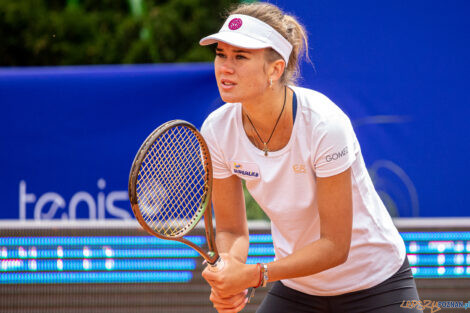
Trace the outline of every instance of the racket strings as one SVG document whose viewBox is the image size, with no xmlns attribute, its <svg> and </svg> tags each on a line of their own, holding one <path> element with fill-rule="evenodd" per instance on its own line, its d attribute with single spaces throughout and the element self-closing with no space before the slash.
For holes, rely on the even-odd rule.
<svg viewBox="0 0 470 313">
<path fill-rule="evenodd" d="M 176 163 L 169 163 L 168 165 L 169 167 L 165 173 L 170 173 L 170 176 L 166 175 L 163 175 L 160 180 L 165 180 L 171 183 L 166 189 L 160 187 L 162 186 L 157 186 L 157 190 L 163 190 L 165 191 L 169 189 L 174 191 L 174 196 L 168 196 L 167 192 L 159 192 L 158 195 L 160 196 L 165 196 L 167 200 L 167 205 L 174 206 L 176 199 L 182 198 L 180 192 L 182 187 L 177 184 L 181 181 L 181 173 L 175 165 L 179 165 Z M 174 158 L 174 149 L 177 149 L 172 142 L 169 142 L 169 149 L 160 149 L 164 156 L 165 155 Z M 152 156 L 152 162 L 148 164 L 158 164 L 158 154 L 154 153 L 161 147 L 157 145 L 155 149 L 151 150 L 150 153 Z M 162 212 L 169 214 L 169 221 L 175 221 L 178 217 L 174 214 L 179 212 L 174 211 Z M 146 221 L 148 222 L 152 222 L 152 226 L 155 227 L 155 222 L 158 222 L 158 220 Z M 156 182 L 160 179 L 157 177 L 152 177 L 152 181 Z M 152 168 L 144 170 L 156 173 Z M 179 163 L 184 162 L 188 160 L 179 161 Z M 161 199 L 161 197 L 156 198 L 157 201 Z M 155 184 L 152 184 L 152 187 L 155 187 Z M 169 228 L 168 225 L 165 225 L 166 228 Z M 149 199 L 151 203 L 153 199 Z M 160 207 L 160 203 L 158 203 Z"/>
<path fill-rule="evenodd" d="M 161 197 L 157 197 L 157 200 L 163 196 L 167 197 L 167 208 L 174 207 L 178 202 L 183 205 L 189 203 L 188 201 L 181 192 L 184 191 L 184 186 L 181 185 L 183 177 L 181 177 L 181 171 L 177 167 L 173 166 L 178 163 L 171 163 L 168 173 L 173 174 L 168 177 L 162 177 L 172 184 L 167 187 L 174 191 L 174 196 L 169 195 L 165 192 L 156 193 Z M 178 222 L 186 224 L 190 221 L 186 220 L 187 216 L 190 211 L 183 207 L 187 212 L 186 216 L 182 215 L 182 211 L 169 210 L 161 213 L 167 214 L 168 218 L 165 220 L 171 223 L 160 225 L 166 230 L 166 234 L 169 235 L 168 231 L 180 227 L 174 224 Z M 174 158 L 173 151 L 182 147 L 175 147 L 173 143 L 170 146 L 170 150 L 164 149 L 161 151 L 165 154 Z M 149 217 L 147 213 L 147 223 L 151 223 L 152 226 L 158 228 L 158 222 L 161 222 L 161 219 L 149 220 Z M 179 160 L 179 164 L 188 164 L 188 158 L 184 158 Z M 155 155 L 153 155 L 153 160 L 155 163 Z M 161 190 L 160 186 L 158 189 Z"/>
<path fill-rule="evenodd" d="M 142 164 L 137 181 L 137 196 L 140 210 L 145 221 L 152 229 L 165 236 L 170 237 L 180 236 L 190 229 L 199 218 L 203 209 L 202 203 L 208 189 L 206 182 L 207 173 L 205 168 L 206 162 L 198 139 L 189 128 L 177 126 L 170 129 L 158 138 L 150 148 Z"/>
<path fill-rule="evenodd" d="M 175 196 L 183 201 L 179 202 L 184 205 L 193 203 L 199 197 L 202 195 L 194 188 L 190 189 L 187 187 L 192 183 L 194 187 L 198 186 L 192 181 L 188 180 L 183 176 L 188 174 L 187 172 L 179 170 L 178 165 L 184 164 L 186 165 L 190 165 L 192 161 L 199 161 L 190 159 L 190 157 L 194 157 L 198 155 L 191 153 L 177 153 L 174 157 L 178 158 L 177 162 L 171 163 L 169 164 L 171 165 L 170 170 L 166 173 L 176 173 L 176 177 L 174 176 L 166 178 L 171 182 L 176 184 L 171 185 L 177 196 Z M 175 151 L 194 151 L 193 147 L 187 145 L 187 141 L 181 140 L 175 141 L 170 141 L 171 145 L 168 149 L 162 149 L 163 153 L 167 153 L 169 154 Z M 199 146 L 198 140 L 194 137 L 192 138 L 197 140 L 192 142 L 198 146 Z M 175 202 L 174 198 L 171 204 L 176 206 L 180 204 Z M 178 211 L 172 210 L 172 217 L 177 218 L 173 215 Z M 188 195 L 192 195 L 192 198 L 188 199 Z M 201 172 L 197 174 L 203 175 L 205 173 Z M 168 136 L 168 132 L 164 135 Z M 181 147 L 181 143 L 185 144 Z M 195 169 L 199 169 L 197 166 Z"/>
</svg>

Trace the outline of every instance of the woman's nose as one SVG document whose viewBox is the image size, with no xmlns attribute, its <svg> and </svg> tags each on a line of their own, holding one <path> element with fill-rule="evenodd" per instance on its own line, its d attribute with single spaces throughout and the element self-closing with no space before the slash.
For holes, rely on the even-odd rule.
<svg viewBox="0 0 470 313">
<path fill-rule="evenodd" d="M 220 66 L 220 71 L 223 73 L 227 73 L 232 74 L 234 73 L 234 69 L 233 64 L 229 61 L 224 61 Z"/>
</svg>

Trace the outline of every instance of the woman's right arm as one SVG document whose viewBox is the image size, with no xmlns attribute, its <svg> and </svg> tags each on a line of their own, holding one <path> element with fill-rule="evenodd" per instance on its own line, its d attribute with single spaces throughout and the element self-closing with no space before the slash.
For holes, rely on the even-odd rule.
<svg viewBox="0 0 470 313">
<path fill-rule="evenodd" d="M 216 243 L 219 254 L 226 256 L 226 254 L 243 264 L 245 263 L 247 258 L 249 245 L 249 233 L 247 223 L 244 197 L 241 180 L 237 176 L 233 175 L 227 178 L 213 180 L 212 200 L 216 218 Z M 212 288 L 210 299 L 219 313 L 230 313 L 239 312 L 246 306 L 246 291 L 227 297 L 222 297 Z M 207 269 L 203 272 L 210 274 Z"/>
<path fill-rule="evenodd" d="M 249 234 L 247 222 L 243 190 L 241 181 L 237 176 L 233 175 L 223 179 L 213 179 L 213 185 L 212 198 L 216 220 L 216 242 L 219 253 L 226 253 L 245 264 L 247 258 L 249 245 Z"/>
</svg>

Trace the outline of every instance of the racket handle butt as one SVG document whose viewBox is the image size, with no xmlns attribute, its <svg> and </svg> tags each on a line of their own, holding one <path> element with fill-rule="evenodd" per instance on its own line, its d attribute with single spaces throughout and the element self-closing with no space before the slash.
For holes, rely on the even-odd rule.
<svg viewBox="0 0 470 313">
<path fill-rule="evenodd" d="M 218 272 L 222 270 L 224 268 L 225 264 L 222 258 L 219 257 L 215 263 L 213 264 L 209 264 L 209 267 L 208 267 L 211 272 Z"/>
</svg>

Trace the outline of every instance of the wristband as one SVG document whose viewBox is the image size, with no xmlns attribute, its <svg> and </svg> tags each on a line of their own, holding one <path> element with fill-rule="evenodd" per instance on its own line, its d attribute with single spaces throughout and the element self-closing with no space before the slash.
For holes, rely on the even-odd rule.
<svg viewBox="0 0 470 313">
<path fill-rule="evenodd" d="M 260 273 L 259 280 L 258 284 L 254 287 L 255 289 L 261 286 L 263 282 L 263 272 L 262 265 L 259 263 L 256 264 L 258 268 Z"/>
</svg>

